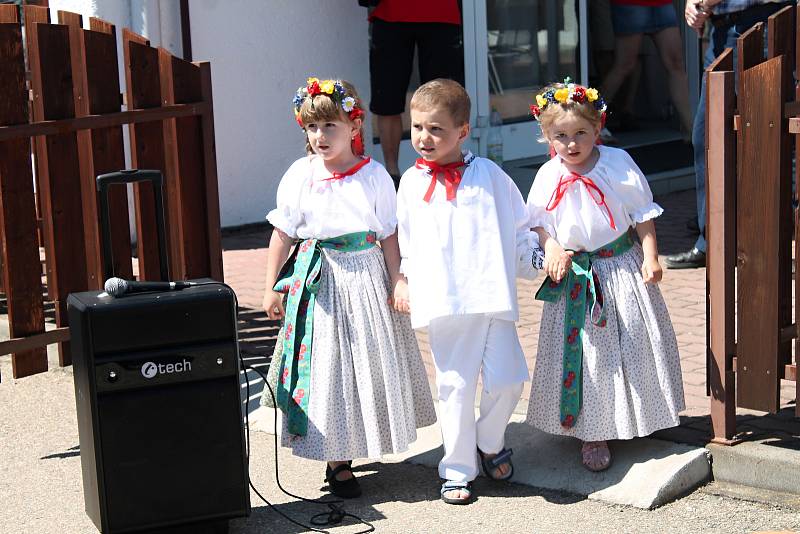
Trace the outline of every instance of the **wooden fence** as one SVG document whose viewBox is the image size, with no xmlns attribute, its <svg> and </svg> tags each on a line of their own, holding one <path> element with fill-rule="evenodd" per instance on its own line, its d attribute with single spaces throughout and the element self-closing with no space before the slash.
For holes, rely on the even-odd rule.
<svg viewBox="0 0 800 534">
<path fill-rule="evenodd" d="M 800 133 L 800 91 L 795 88 L 793 70 L 799 73 L 796 8 L 791 5 L 769 18 L 767 25 L 767 54 L 764 58 L 764 24 L 758 24 L 737 40 L 737 65 L 733 64 L 733 51 L 728 49 L 706 70 L 707 80 L 707 266 L 707 382 L 711 400 L 711 414 L 714 442 L 731 444 L 736 442 L 736 406 L 775 413 L 779 409 L 781 379 L 794 380 L 800 397 L 800 384 L 797 380 L 797 355 L 792 356 L 793 339 L 796 354 L 800 354 L 800 340 L 792 304 L 792 244 L 800 239 L 797 208 L 793 210 L 792 183 L 800 184 L 792 175 L 792 142 L 800 155 L 800 138 L 789 135 Z M 795 272 L 800 273 L 800 253 L 794 253 Z M 795 298 L 800 305 L 800 285 L 795 285 Z M 800 179 L 800 166 L 796 166 L 796 177 Z M 800 404 L 795 412 L 800 417 Z"/>
<path fill-rule="evenodd" d="M 102 288 L 104 267 L 101 252 L 96 175 L 126 168 L 123 124 L 129 127 L 131 167 L 161 170 L 165 179 L 165 211 L 170 279 L 223 278 L 210 66 L 207 62 L 190 63 L 151 46 L 146 39 L 125 29 L 122 34 L 126 93 L 120 94 L 116 31 L 112 24 L 92 17 L 86 30 L 79 14 L 58 11 L 58 24 L 51 23 L 48 7 L 0 5 L 0 280 L 7 299 L 10 340 L 0 343 L 0 354 L 12 354 L 13 377 L 21 377 L 47 370 L 46 344 L 59 342 L 59 365 L 71 363 L 65 298 L 72 292 Z M 139 278 L 157 280 L 160 272 L 152 184 L 133 185 Z M 129 279 L 133 274 L 126 185 L 115 185 L 110 191 L 113 272 Z M 45 333 L 40 240 L 46 265 L 46 295 L 55 305 L 56 329 Z"/>
</svg>

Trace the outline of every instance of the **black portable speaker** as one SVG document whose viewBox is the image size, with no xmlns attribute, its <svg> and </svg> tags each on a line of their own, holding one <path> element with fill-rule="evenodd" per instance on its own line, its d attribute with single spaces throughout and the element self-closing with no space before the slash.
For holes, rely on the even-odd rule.
<svg viewBox="0 0 800 534">
<path fill-rule="evenodd" d="M 115 298 L 98 291 L 70 294 L 68 305 L 85 505 L 87 514 L 102 533 L 115 534 L 186 526 L 193 532 L 227 530 L 227 519 L 249 515 L 250 508 L 241 393 L 235 295 L 226 286 L 210 283 L 178 291 L 143 293 Z"/>
</svg>

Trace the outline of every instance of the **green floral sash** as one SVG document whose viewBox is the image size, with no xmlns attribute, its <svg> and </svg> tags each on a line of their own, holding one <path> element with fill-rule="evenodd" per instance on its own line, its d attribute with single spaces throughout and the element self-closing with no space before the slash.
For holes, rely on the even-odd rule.
<svg viewBox="0 0 800 534">
<path fill-rule="evenodd" d="M 563 427 L 568 428 L 574 426 L 582 405 L 582 369 L 583 351 L 582 342 L 587 305 L 590 306 L 590 320 L 595 326 L 605 327 L 606 319 L 603 307 L 603 296 L 597 279 L 592 269 L 592 260 L 622 255 L 634 245 L 629 233 L 625 233 L 610 244 L 590 252 L 576 252 L 572 259 L 572 266 L 566 277 L 557 283 L 548 277 L 537 292 L 536 299 L 548 302 L 557 302 L 563 293 L 568 292 L 565 304 L 563 359 L 562 382 L 560 406 L 560 422 Z"/>
<path fill-rule="evenodd" d="M 310 392 L 310 381 L 313 329 L 313 313 L 316 294 L 319 286 L 322 263 L 321 248 L 328 248 L 346 252 L 365 250 L 374 246 L 376 242 L 376 234 L 372 232 L 359 232 L 344 235 L 326 240 L 307 239 L 297 246 L 293 255 L 282 268 L 274 287 L 275 292 L 287 293 L 286 311 L 283 340 L 276 341 L 283 344 L 277 398 L 278 407 L 283 411 L 287 419 L 289 433 L 296 435 L 306 435 L 308 424 L 308 407 Z"/>
</svg>

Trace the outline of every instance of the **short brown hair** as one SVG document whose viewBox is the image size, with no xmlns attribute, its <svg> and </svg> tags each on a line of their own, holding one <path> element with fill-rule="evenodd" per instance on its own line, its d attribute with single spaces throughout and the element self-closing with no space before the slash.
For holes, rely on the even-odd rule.
<svg viewBox="0 0 800 534">
<path fill-rule="evenodd" d="M 339 103 L 326 94 L 322 93 L 313 97 L 306 97 L 302 103 L 297 117 L 303 128 L 308 124 L 313 123 L 322 123 L 335 121 L 352 122 Z M 361 99 L 353 85 L 349 81 L 341 80 L 341 84 L 345 90 L 345 95 L 355 98 L 355 107 L 359 109 L 364 109 Z M 309 142 L 306 139 L 306 150 L 309 155 L 314 153 Z M 363 119 L 362 122 L 362 128 L 360 132 L 363 138 Z"/>
<path fill-rule="evenodd" d="M 457 82 L 449 79 L 439 78 L 430 81 L 419 87 L 413 94 L 410 105 L 412 109 L 428 110 L 438 108 L 446 110 L 458 126 L 468 123 L 471 107 L 470 98 L 463 86 Z"/>
</svg>

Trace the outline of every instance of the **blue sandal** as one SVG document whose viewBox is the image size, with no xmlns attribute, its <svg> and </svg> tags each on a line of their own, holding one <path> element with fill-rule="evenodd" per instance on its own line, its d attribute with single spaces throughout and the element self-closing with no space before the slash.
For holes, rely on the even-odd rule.
<svg viewBox="0 0 800 534">
<path fill-rule="evenodd" d="M 513 450 L 504 448 L 500 451 L 492 458 L 487 458 L 485 454 L 478 447 L 477 451 L 480 458 L 483 469 L 487 477 L 497 481 L 509 480 L 513 475 L 514 471 L 514 467 L 510 457 L 513 455 Z M 503 464 L 508 464 L 510 470 L 504 475 L 494 476 L 494 472 Z"/>
<path fill-rule="evenodd" d="M 462 505 L 468 504 L 473 500 L 472 487 L 472 482 L 462 481 L 451 481 L 449 480 L 442 484 L 440 492 L 441 499 L 447 504 Z M 445 492 L 457 490 L 468 492 L 468 496 L 464 498 L 454 498 L 445 496 Z"/>
</svg>

